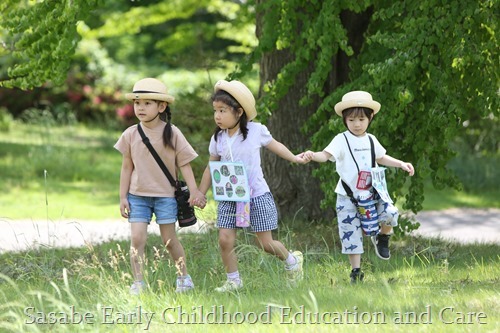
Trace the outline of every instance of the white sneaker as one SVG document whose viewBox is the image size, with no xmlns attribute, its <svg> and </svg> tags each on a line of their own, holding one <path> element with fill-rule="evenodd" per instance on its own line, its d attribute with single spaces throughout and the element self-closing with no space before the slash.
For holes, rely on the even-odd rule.
<svg viewBox="0 0 500 333">
<path fill-rule="evenodd" d="M 147 287 L 144 281 L 135 281 L 130 287 L 129 291 L 131 295 L 138 295 L 145 291 Z"/>
<path fill-rule="evenodd" d="M 177 277 L 176 284 L 176 288 L 175 292 L 178 293 L 182 293 L 190 291 L 194 289 L 194 284 L 190 276 L 188 274 L 187 276 Z"/>
<path fill-rule="evenodd" d="M 236 291 L 242 288 L 243 288 L 243 283 L 241 279 L 239 282 L 239 283 L 233 280 L 228 280 L 220 287 L 215 288 L 215 291 L 220 293 L 231 292 Z"/>
<path fill-rule="evenodd" d="M 298 251 L 295 251 L 291 254 L 295 257 L 296 261 L 295 265 L 291 267 L 286 267 L 287 276 L 288 280 L 291 284 L 295 284 L 303 279 L 303 256 L 302 252 Z"/>
</svg>

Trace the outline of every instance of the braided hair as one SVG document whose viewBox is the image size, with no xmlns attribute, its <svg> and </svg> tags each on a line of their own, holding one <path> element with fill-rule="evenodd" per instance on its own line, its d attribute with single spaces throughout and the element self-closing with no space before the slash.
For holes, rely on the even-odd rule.
<svg viewBox="0 0 500 333">
<path fill-rule="evenodd" d="M 223 90 L 219 90 L 212 95 L 212 102 L 218 101 L 223 103 L 231 107 L 233 113 L 236 114 L 238 109 L 241 108 L 243 109 L 239 102 L 231 95 L 227 92 Z M 248 131 L 247 125 L 248 119 L 246 113 L 244 111 L 239 120 L 240 130 L 243 136 L 243 140 L 247 139 Z M 222 130 L 218 125 L 214 131 L 214 138 L 216 142 L 218 133 Z"/>
<path fill-rule="evenodd" d="M 159 116 L 160 120 L 166 121 L 166 125 L 163 132 L 163 142 L 165 146 L 169 146 L 174 149 L 175 149 L 172 142 L 172 131 L 171 116 L 171 112 L 170 107 L 167 103 L 167 106 L 164 112 L 160 113 Z"/>
</svg>

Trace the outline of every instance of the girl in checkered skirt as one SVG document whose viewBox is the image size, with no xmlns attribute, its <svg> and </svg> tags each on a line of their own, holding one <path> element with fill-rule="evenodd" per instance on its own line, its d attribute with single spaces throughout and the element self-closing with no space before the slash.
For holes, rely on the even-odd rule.
<svg viewBox="0 0 500 333">
<path fill-rule="evenodd" d="M 281 242 L 272 238 L 272 230 L 277 229 L 278 223 L 277 211 L 273 197 L 263 175 L 260 150 L 263 146 L 281 157 L 291 162 L 303 164 L 307 162 L 299 155 L 295 155 L 281 143 L 274 140 L 266 126 L 252 121 L 257 115 L 254 96 L 244 84 L 238 81 L 228 81 L 222 80 L 216 83 L 212 97 L 214 114 L 214 120 L 217 126 L 211 140 L 209 148 L 210 156 L 210 161 L 228 161 L 242 163 L 247 173 L 250 191 L 249 214 L 249 229 L 257 235 L 257 245 L 268 253 L 277 257 L 285 263 L 285 267 L 289 281 L 293 283 L 301 279 L 303 275 L 302 271 L 303 255 L 300 251 L 289 252 Z M 237 211 L 244 203 L 232 201 L 219 201 L 218 208 L 217 226 L 219 230 L 219 244 L 222 258 L 227 274 L 227 281 L 215 291 L 222 292 L 234 291 L 243 287 L 243 282 L 238 270 L 238 264 L 235 249 L 237 230 Z M 200 184 L 200 191 L 205 195 L 212 181 L 209 167 L 207 166 Z"/>
</svg>

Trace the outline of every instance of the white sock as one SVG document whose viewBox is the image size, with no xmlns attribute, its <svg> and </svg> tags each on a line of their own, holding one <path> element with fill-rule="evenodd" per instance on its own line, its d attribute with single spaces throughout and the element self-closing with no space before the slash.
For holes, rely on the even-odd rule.
<svg viewBox="0 0 500 333">
<path fill-rule="evenodd" d="M 293 268 L 297 263 L 297 259 L 289 251 L 288 256 L 285 262 L 286 263 L 286 267 L 289 269 Z"/>
<path fill-rule="evenodd" d="M 235 283 L 239 284 L 241 281 L 239 273 L 239 271 L 234 271 L 236 272 L 227 273 L 227 276 L 228 280 L 234 281 Z"/>
</svg>

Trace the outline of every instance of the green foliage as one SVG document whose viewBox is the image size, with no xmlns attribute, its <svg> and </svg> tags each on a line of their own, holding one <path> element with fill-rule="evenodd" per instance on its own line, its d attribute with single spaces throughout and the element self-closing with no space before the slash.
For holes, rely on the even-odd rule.
<svg viewBox="0 0 500 333">
<path fill-rule="evenodd" d="M 70 66 L 71 58 L 74 53 L 79 37 L 76 30 L 78 21 L 85 19 L 90 12 L 99 2 L 98 0 L 78 1 L 51 1 L 31 2 L 12 0 L 4 0 L 0 6 L 2 14 L 1 27 L 8 31 L 8 37 L 4 45 L 10 45 L 12 56 L 16 59 L 16 63 L 8 72 L 10 79 L 0 82 L 0 86 L 11 87 L 18 87 L 26 89 L 42 85 L 49 80 L 60 85 L 66 78 L 66 74 Z"/>
<path fill-rule="evenodd" d="M 118 10 L 114 1 L 105 4 L 99 11 L 99 21 L 94 20 L 88 24 L 92 29 L 84 34 L 84 38 L 98 38 L 114 59 L 122 63 L 129 63 L 133 66 L 159 65 L 174 68 L 182 67 L 192 69 L 202 68 L 209 69 L 224 67 L 229 63 L 238 61 L 245 54 L 249 53 L 256 42 L 255 37 L 252 33 L 248 33 L 254 26 L 251 13 L 246 4 L 227 0 L 183 0 L 181 1 L 157 1 L 153 3 L 143 4 L 139 2 L 135 4 L 129 3 L 129 7 L 123 6 Z"/>
<path fill-rule="evenodd" d="M 92 57 L 111 57 L 114 62 L 127 66 L 129 72 L 139 70 L 147 76 L 157 76 L 169 67 L 210 70 L 231 66 L 249 52 L 256 43 L 252 10 L 247 4 L 224 0 L 208 0 L 158 1 L 140 2 L 115 0 L 103 1 L 96 0 L 90 1 L 46 1 L 34 2 L 6 0 L 0 6 L 2 10 L 0 26 L 3 30 L 5 52 L 0 53 L 2 57 L 1 66 L 10 66 L 8 73 L 9 79 L 2 78 L 1 85 L 7 87 L 18 87 L 25 89 L 42 86 L 50 80 L 56 87 L 63 84 L 70 69 L 95 71 L 89 63 L 74 69 L 73 57 L 81 39 L 89 41 L 97 41 L 100 47 Z"/>
<path fill-rule="evenodd" d="M 3 107 L 0 107 L 0 130 L 6 132 L 7 132 L 10 130 L 11 124 L 13 120 L 12 116 L 8 113 L 7 109 Z"/>
<path fill-rule="evenodd" d="M 462 123 L 469 119 L 491 117 L 491 127 L 498 128 L 500 101 L 498 97 L 500 69 L 497 38 L 499 1 L 463 2 L 445 2 L 434 0 L 410 2 L 376 1 L 349 2 L 329 0 L 308 2 L 275 0 L 260 2 L 258 9 L 264 14 L 261 33 L 255 56 L 275 50 L 286 49 L 294 56 L 286 60 L 276 80 L 264 83 L 265 95 L 260 102 L 268 108 L 268 114 L 276 109 L 278 101 L 285 97 L 291 85 L 307 66 L 314 66 L 305 89 L 301 103 L 307 104 L 318 98 L 322 101 L 316 113 L 304 127 L 304 131 L 312 134 L 313 147 L 317 150 L 323 149 L 337 133 L 345 129 L 341 120 L 333 111 L 333 107 L 348 90 L 367 90 L 382 104 L 382 110 L 375 119 L 370 131 L 377 136 L 390 155 L 399 159 L 412 162 L 416 168 L 416 175 L 411 178 L 409 187 L 404 187 L 407 175 L 400 171 L 390 171 L 388 175 L 389 186 L 394 198 L 401 197 L 404 188 L 408 188 L 404 208 L 416 212 L 421 210 L 424 197 L 424 180 L 430 178 L 437 189 L 447 187 L 460 188 L 460 182 L 446 165 L 456 154 L 449 146 L 457 136 L 463 135 Z M 341 15 L 344 11 L 372 13 L 369 26 L 359 55 L 355 56 Z M 331 165 L 324 164 L 314 173 L 322 181 L 325 197 L 322 206 L 333 206 L 335 201 L 334 186 L 338 179 Z M 330 78 L 339 69 L 334 66 L 338 56 L 343 53 L 351 57 L 350 82 L 332 82 Z M 491 133 L 487 137 L 497 141 L 495 134 Z"/>
</svg>

